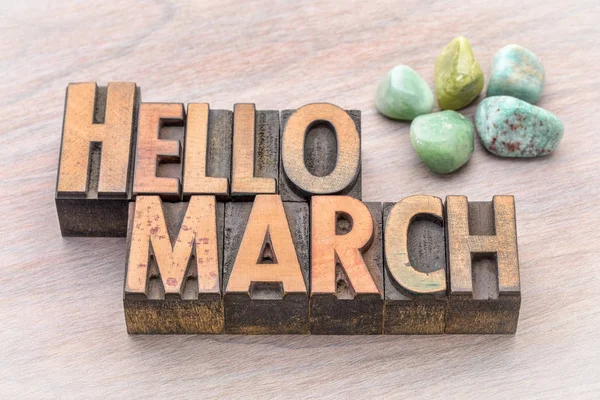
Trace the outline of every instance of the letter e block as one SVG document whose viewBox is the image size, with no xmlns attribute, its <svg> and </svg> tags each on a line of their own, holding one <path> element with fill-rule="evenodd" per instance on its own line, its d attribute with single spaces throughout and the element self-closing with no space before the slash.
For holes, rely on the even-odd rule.
<svg viewBox="0 0 600 400">
<path fill-rule="evenodd" d="M 181 188 L 182 166 L 181 160 L 184 135 L 185 110 L 182 103 L 142 103 L 140 106 L 136 152 L 134 186 L 134 195 L 159 195 L 162 199 L 174 201 L 181 201 Z"/>
</svg>

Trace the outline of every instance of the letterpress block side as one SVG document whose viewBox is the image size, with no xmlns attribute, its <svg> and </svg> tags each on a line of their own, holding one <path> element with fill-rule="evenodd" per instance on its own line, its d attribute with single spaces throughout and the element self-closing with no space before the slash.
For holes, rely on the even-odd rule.
<svg viewBox="0 0 600 400">
<path fill-rule="evenodd" d="M 254 104 L 236 104 L 234 108 L 233 125 L 233 139 L 231 197 L 233 201 L 250 201 L 258 194 L 277 194 L 277 182 L 279 166 L 279 128 L 279 111 L 256 111 Z"/>
<path fill-rule="evenodd" d="M 225 254 L 223 276 L 225 311 L 225 333 L 242 334 L 309 334 L 308 321 L 309 237 L 309 212 L 307 203 L 281 203 L 279 195 L 258 195 L 254 202 L 232 202 L 226 204 Z"/>
<path fill-rule="evenodd" d="M 494 196 L 493 202 L 469 202 L 465 196 L 448 196 L 446 202 L 446 232 L 450 288 L 448 312 L 445 333 L 492 334 L 511 334 L 516 333 L 521 299 L 514 199 L 512 196 Z"/>
<path fill-rule="evenodd" d="M 431 196 L 411 196 L 397 203 L 384 203 L 385 304 L 384 309 L 384 334 L 444 334 L 447 304 L 446 285 L 446 254 L 443 221 L 443 205 L 441 199 Z"/>
<path fill-rule="evenodd" d="M 125 274 L 124 305 L 127 329 L 129 334 L 175 334 L 222 333 L 224 325 L 224 309 L 221 293 L 221 263 L 223 252 L 224 204 L 215 202 L 214 196 L 193 196 L 188 203 L 162 203 L 157 196 L 138 196 L 135 203 L 131 203 L 128 232 L 128 251 Z"/>
<path fill-rule="evenodd" d="M 191 195 L 216 195 L 218 200 L 225 201 L 229 199 L 230 192 L 229 185 L 231 177 L 231 168 L 233 124 L 233 112 L 228 110 L 210 110 L 209 105 L 205 103 L 193 103 L 188 105 L 188 109 L 185 134 L 185 141 L 183 169 L 183 197 L 186 201 Z"/>
<path fill-rule="evenodd" d="M 312 334 L 381 334 L 383 327 L 383 304 L 384 290 L 382 240 L 382 203 L 363 203 L 346 196 L 316 196 L 312 198 L 311 211 L 311 287 L 310 310 L 310 330 Z M 352 260 L 356 260 L 358 251 L 362 260 L 361 265 L 353 264 Z M 334 221 L 331 227 L 328 221 Z"/>
<path fill-rule="evenodd" d="M 62 236 L 113 237 L 125 237 L 127 232 L 127 216 L 129 204 L 132 194 L 133 166 L 138 107 L 141 97 L 139 88 L 133 83 L 110 83 L 105 87 L 97 87 L 95 83 L 71 83 L 67 88 L 55 200 L 58 218 Z"/>
<path fill-rule="evenodd" d="M 361 147 L 361 112 L 357 110 L 343 110 L 331 104 L 311 104 L 296 110 L 282 110 L 281 115 L 281 161 L 279 165 L 279 192 L 284 201 L 308 201 L 313 194 L 334 194 L 347 195 L 360 200 L 362 196 Z M 294 177 L 288 176 L 285 165 L 289 166 Z M 288 128 L 288 121 L 296 114 L 295 119 Z M 284 153 L 287 160 L 284 165 Z"/>
</svg>

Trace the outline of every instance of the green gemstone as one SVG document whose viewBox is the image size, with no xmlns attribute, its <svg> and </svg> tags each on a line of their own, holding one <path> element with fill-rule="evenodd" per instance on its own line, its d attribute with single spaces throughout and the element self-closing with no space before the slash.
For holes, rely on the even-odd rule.
<svg viewBox="0 0 600 400">
<path fill-rule="evenodd" d="M 443 50 L 436 62 L 435 69 L 435 75 L 436 93 L 439 105 L 441 109 L 457 110 L 465 107 L 471 103 L 478 95 L 482 91 L 484 84 L 484 76 L 480 66 L 475 58 L 468 40 L 464 37 L 459 36 L 453 39 Z"/>
<path fill-rule="evenodd" d="M 487 97 L 498 96 L 510 96 L 518 98 L 533 104 L 537 103 L 541 96 L 544 84 L 545 76 L 544 68 L 537 56 L 529 50 L 516 44 L 512 44 L 504 47 L 495 54 L 492 64 L 491 74 L 487 89 Z"/>
<path fill-rule="evenodd" d="M 474 149 L 474 126 L 470 119 L 454 111 L 443 111 L 417 117 L 410 125 L 410 135 L 412 144 L 422 161 L 433 171 L 440 174 L 449 173 L 458 169 L 470 159 Z"/>
<path fill-rule="evenodd" d="M 378 87 L 375 100 L 376 106 L 380 113 L 390 118 L 409 121 L 420 115 L 431 113 L 434 106 L 434 99 L 432 91 L 425 81 L 412 69 L 405 65 L 398 65 L 388 72 L 385 78 Z"/>
<path fill-rule="evenodd" d="M 534 157 L 543 156 L 551 153 L 555 150 L 563 136 L 563 124 L 558 118 L 548 111 L 519 99 L 507 96 L 496 96 L 484 99 L 477 108 L 475 119 L 477 130 L 483 146 L 492 153 L 504 157 Z"/>
</svg>

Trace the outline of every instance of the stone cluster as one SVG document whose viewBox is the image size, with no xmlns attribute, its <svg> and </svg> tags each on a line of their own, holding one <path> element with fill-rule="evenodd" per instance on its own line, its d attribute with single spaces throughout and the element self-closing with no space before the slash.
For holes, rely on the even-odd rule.
<svg viewBox="0 0 600 400">
<path fill-rule="evenodd" d="M 439 108 L 444 111 L 433 113 L 434 107 L 433 92 L 417 72 L 405 65 L 398 65 L 392 69 L 378 87 L 375 102 L 377 109 L 384 115 L 393 119 L 411 121 L 410 132 L 411 143 L 422 161 L 433 171 L 440 174 L 453 172 L 467 163 L 473 152 L 474 131 L 476 130 L 482 144 L 490 153 L 503 157 L 535 157 L 547 155 L 553 152 L 561 141 L 564 129 L 561 121 L 550 112 L 535 105 L 541 98 L 545 79 L 545 70 L 537 56 L 531 51 L 519 45 L 513 44 L 503 47 L 494 56 L 485 98 L 477 107 L 474 125 L 468 117 L 455 112 L 473 103 L 484 88 L 484 74 L 467 39 L 460 36 L 453 39 L 442 51 L 435 64 L 435 92 Z"/>
</svg>

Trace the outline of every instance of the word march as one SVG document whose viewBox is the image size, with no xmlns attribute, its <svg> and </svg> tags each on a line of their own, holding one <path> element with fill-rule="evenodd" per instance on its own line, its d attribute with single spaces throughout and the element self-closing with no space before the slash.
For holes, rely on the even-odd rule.
<svg viewBox="0 0 600 400">
<path fill-rule="evenodd" d="M 92 83 L 76 83 L 67 89 L 56 193 L 57 214 L 63 236 L 127 236 L 124 295 L 125 317 L 128 333 L 369 334 L 515 333 L 521 301 L 514 200 L 512 196 L 495 196 L 491 202 L 469 202 L 465 196 L 449 196 L 445 199 L 423 195 L 410 196 L 394 203 L 361 202 L 361 112 L 323 103 L 305 105 L 295 110 L 258 111 L 253 104 L 237 104 L 231 110 L 211 110 L 208 104 L 154 103 L 141 103 L 140 89 L 133 83 L 110 83 L 104 88 Z"/>
</svg>

